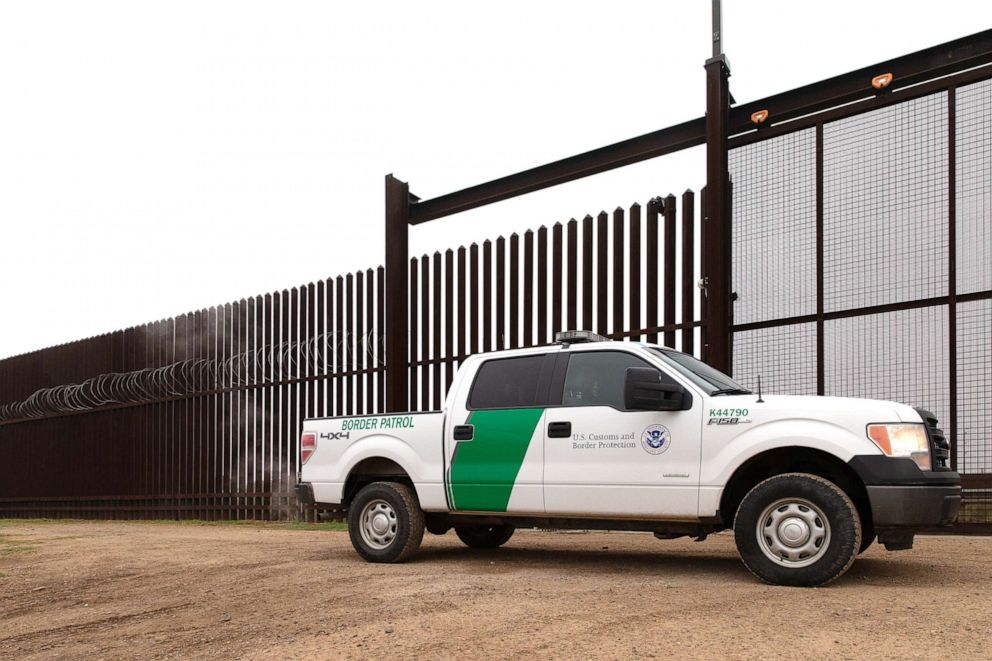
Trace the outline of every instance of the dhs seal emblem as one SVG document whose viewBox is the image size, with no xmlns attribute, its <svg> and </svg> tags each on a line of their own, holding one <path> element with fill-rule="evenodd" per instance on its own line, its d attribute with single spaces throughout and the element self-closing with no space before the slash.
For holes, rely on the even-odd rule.
<svg viewBox="0 0 992 661">
<path fill-rule="evenodd" d="M 669 449 L 671 442 L 671 438 L 669 430 L 665 427 L 661 425 L 651 425 L 644 430 L 641 437 L 641 444 L 643 449 L 647 452 L 654 455 L 661 454 Z"/>
</svg>

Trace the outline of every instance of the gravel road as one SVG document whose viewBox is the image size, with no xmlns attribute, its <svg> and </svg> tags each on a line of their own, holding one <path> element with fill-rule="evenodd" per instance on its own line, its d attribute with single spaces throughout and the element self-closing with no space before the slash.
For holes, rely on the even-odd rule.
<svg viewBox="0 0 992 661">
<path fill-rule="evenodd" d="M 271 524 L 214 525 L 116 522 L 0 522 L 0 659 L 78 658 L 412 658 L 573 657 L 782 658 L 989 658 L 992 638 L 992 538 L 919 537 L 914 551 L 889 553 L 876 546 L 859 559 L 845 577 L 825 589 L 777 588 L 759 582 L 740 565 L 730 535 L 717 535 L 704 542 L 658 540 L 644 534 L 518 532 L 506 547 L 493 551 L 470 551 L 453 536 L 426 536 L 424 546 L 411 562 L 401 565 L 369 565 L 354 555 L 346 532 Z"/>
</svg>

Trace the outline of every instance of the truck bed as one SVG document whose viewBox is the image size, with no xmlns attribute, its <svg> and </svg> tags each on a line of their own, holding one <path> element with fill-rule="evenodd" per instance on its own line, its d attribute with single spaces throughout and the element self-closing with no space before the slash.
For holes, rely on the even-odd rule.
<svg viewBox="0 0 992 661">
<path fill-rule="evenodd" d="M 336 504 L 341 503 L 347 477 L 361 462 L 377 462 L 376 469 L 388 474 L 390 461 L 399 466 L 414 482 L 423 510 L 443 511 L 447 509 L 443 481 L 443 434 L 444 414 L 438 411 L 428 412 L 349 416 L 310 419 L 304 422 L 303 434 L 316 434 L 317 449 L 301 470 L 301 480 L 312 483 L 315 501 L 322 503 Z M 375 436 L 375 443 L 361 442 Z"/>
</svg>

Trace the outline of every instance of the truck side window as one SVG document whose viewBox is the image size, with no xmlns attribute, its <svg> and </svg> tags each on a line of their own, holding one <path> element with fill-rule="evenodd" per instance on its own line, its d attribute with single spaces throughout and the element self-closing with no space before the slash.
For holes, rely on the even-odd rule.
<svg viewBox="0 0 992 661">
<path fill-rule="evenodd" d="M 631 353 L 618 351 L 596 351 L 594 352 L 575 352 L 570 355 L 565 379 L 562 406 L 607 406 L 624 411 L 624 395 L 623 391 L 625 374 L 627 367 L 654 367 Z M 664 381 L 670 381 L 666 374 Z"/>
<path fill-rule="evenodd" d="M 495 409 L 533 407 L 538 403 L 537 388 L 540 381 L 541 369 L 545 359 L 545 354 L 539 354 L 510 358 L 489 360 L 480 367 L 469 396 L 468 404 L 470 409 Z"/>
</svg>

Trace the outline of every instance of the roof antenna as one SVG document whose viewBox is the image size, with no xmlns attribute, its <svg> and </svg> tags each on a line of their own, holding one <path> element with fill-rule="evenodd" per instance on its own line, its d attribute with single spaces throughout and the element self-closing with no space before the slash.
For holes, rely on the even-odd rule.
<svg viewBox="0 0 992 661">
<path fill-rule="evenodd" d="M 757 377 L 757 389 L 758 399 L 756 403 L 764 403 L 761 392 L 761 379 L 760 374 Z"/>
</svg>

